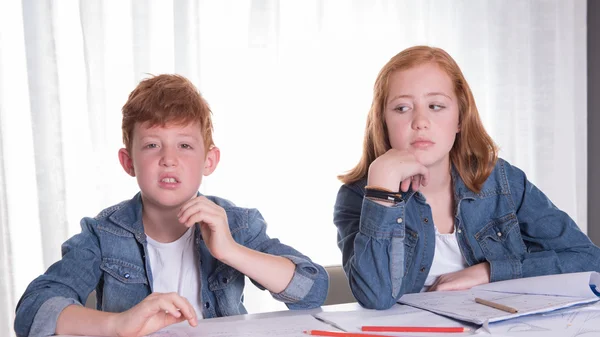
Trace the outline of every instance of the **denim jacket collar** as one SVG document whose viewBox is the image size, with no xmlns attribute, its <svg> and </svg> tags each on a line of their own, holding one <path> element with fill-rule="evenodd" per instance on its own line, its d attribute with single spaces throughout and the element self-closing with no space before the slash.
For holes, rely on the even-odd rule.
<svg viewBox="0 0 600 337">
<path fill-rule="evenodd" d="M 127 201 L 116 211 L 109 216 L 109 219 L 114 223 L 126 230 L 134 234 L 138 238 L 145 238 L 144 229 L 142 219 L 142 203 L 141 192 L 138 192 L 132 199 Z"/>
</svg>

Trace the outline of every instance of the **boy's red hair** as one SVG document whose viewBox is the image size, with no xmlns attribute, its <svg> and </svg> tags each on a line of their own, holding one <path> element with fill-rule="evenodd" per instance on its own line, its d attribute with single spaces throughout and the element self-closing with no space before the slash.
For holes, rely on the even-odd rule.
<svg viewBox="0 0 600 337">
<path fill-rule="evenodd" d="M 168 124 L 183 125 L 198 123 L 201 127 L 205 147 L 208 149 L 214 146 L 212 135 L 213 130 L 210 108 L 197 89 L 188 79 L 179 75 L 163 74 L 142 80 L 132 92 L 122 109 L 123 116 L 122 125 L 123 142 L 127 149 L 131 148 L 133 130 L 136 123 L 148 123 L 150 127 L 157 126 L 164 126 Z"/>
<path fill-rule="evenodd" d="M 389 78 L 392 73 L 404 70 L 430 62 L 436 64 L 448 74 L 454 86 L 454 90 L 458 100 L 460 130 L 450 152 L 450 160 L 469 189 L 478 193 L 493 169 L 497 158 L 497 147 L 485 130 L 482 123 L 470 88 L 459 67 L 451 56 L 442 49 L 425 46 L 416 46 L 407 49 L 394 56 L 381 70 L 375 82 L 373 100 L 368 116 L 363 145 L 363 154 L 358 164 L 349 172 L 338 177 L 342 182 L 349 184 L 366 177 L 370 165 L 375 159 L 388 151 L 391 147 L 384 115 L 384 108 L 389 92 Z"/>
</svg>

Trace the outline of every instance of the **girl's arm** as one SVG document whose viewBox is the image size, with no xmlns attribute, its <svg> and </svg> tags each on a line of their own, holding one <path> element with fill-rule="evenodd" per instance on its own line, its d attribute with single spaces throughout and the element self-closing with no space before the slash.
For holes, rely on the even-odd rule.
<svg viewBox="0 0 600 337">
<path fill-rule="evenodd" d="M 338 243 L 343 255 L 343 264 L 353 295 L 362 306 L 371 309 L 386 309 L 392 307 L 400 296 L 406 292 L 407 286 L 404 282 L 404 245 L 405 227 L 402 220 L 404 213 L 404 201 L 392 207 L 383 206 L 365 197 L 348 186 L 343 184 L 338 193 L 334 213 L 334 222 L 338 230 Z"/>
<path fill-rule="evenodd" d="M 522 238 L 527 248 L 525 253 L 520 261 L 507 260 L 503 261 L 491 261 L 491 282 L 509 278 L 537 276 L 541 275 L 600 270 L 600 249 L 592 243 L 588 237 L 580 230 L 576 224 L 567 214 L 556 207 L 545 194 L 529 181 L 521 170 L 504 162 L 513 201 L 514 201 Z M 511 275 L 516 271 L 519 275 Z"/>
</svg>

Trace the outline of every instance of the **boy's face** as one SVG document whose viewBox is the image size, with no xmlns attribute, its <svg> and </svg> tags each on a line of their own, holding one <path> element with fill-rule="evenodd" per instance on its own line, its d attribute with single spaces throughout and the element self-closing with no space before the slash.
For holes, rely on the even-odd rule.
<svg viewBox="0 0 600 337">
<path fill-rule="evenodd" d="M 202 176 L 211 174 L 218 163 L 220 154 L 218 148 L 214 147 L 206 151 L 200 125 L 196 123 L 184 126 L 172 125 L 149 127 L 145 124 L 136 123 L 133 130 L 131 147 L 129 151 L 122 149 L 118 152 L 121 164 L 127 173 L 136 177 L 146 207 L 150 203 L 158 207 L 177 208 L 195 196 L 201 183 Z"/>
</svg>

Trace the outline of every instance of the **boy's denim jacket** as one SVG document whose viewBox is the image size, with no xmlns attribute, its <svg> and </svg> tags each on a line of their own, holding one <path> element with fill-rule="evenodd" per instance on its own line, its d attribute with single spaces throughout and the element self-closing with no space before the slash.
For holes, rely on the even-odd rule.
<svg viewBox="0 0 600 337">
<path fill-rule="evenodd" d="M 488 261 L 490 265 L 490 282 L 531 276 L 586 271 L 600 271 L 600 251 L 566 213 L 556 208 L 548 198 L 528 180 L 522 171 L 499 158 L 493 171 L 484 184 L 480 193 L 475 193 L 468 189 L 456 171 L 452 170 L 455 205 L 455 233 L 462 254 L 469 266 Z M 422 194 L 413 192 L 403 193 L 403 201 L 391 207 L 382 206 L 364 197 L 366 178 L 358 182 L 340 187 L 334 210 L 334 222 L 338 230 L 338 243 L 343 255 L 343 264 L 353 294 L 361 305 L 368 308 L 383 309 L 391 307 L 403 294 L 419 292 L 423 287 L 434 256 L 435 232 L 431 209 Z"/>
<path fill-rule="evenodd" d="M 84 218 L 81 222 L 82 231 L 65 242 L 62 247 L 62 258 L 28 286 L 17 307 L 15 326 L 16 336 L 45 336 L 54 334 L 59 313 L 68 305 L 83 303 L 94 288 L 97 298 L 97 309 L 110 312 L 122 312 L 136 305 L 152 292 L 152 274 L 147 253 L 147 243 L 142 222 L 142 208 L 141 197 L 139 192 L 134 198 L 106 209 L 94 218 Z M 294 249 L 267 236 L 265 220 L 257 210 L 236 207 L 229 201 L 215 197 L 207 197 L 225 209 L 231 233 L 236 242 L 255 250 L 288 258 L 296 265 L 295 272 L 288 286 L 280 293 L 271 295 L 276 299 L 286 303 L 289 309 L 305 309 L 318 307 L 324 303 L 328 289 L 328 275 L 325 269 Z M 247 313 L 243 305 L 244 274 L 214 258 L 210 253 L 196 224 L 195 231 L 195 245 L 200 257 L 200 266 L 202 314 L 204 318 L 235 315 Z M 265 288 L 255 283 L 260 289 Z"/>
</svg>

